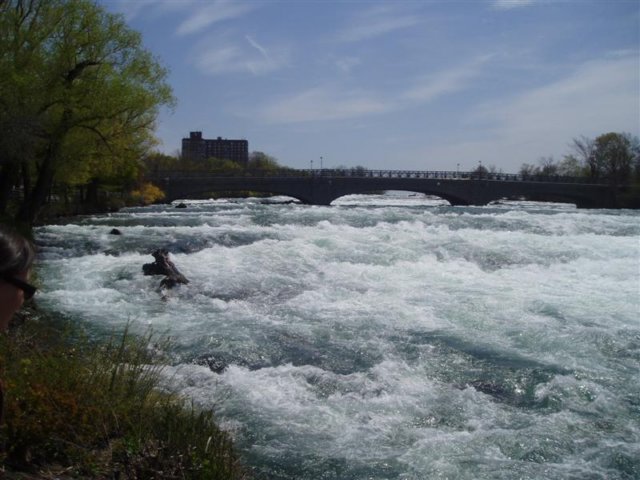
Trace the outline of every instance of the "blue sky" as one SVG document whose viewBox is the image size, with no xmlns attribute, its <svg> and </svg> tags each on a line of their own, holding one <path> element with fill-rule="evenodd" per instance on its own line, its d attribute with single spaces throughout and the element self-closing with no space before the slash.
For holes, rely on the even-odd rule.
<svg viewBox="0 0 640 480">
<path fill-rule="evenodd" d="M 592 137 L 612 131 L 640 134 L 640 0 L 413 0 L 379 1 L 245 0 L 100 0 L 109 11 L 123 13 L 130 26 L 143 34 L 144 43 L 170 71 L 169 79 L 177 99 L 176 109 L 160 113 L 157 132 L 162 151 L 174 154 L 189 131 L 200 130 L 206 138 L 247 138 L 250 151 L 262 151 L 277 158 L 281 164 L 298 168 L 319 167 L 322 156 L 324 167 L 360 165 L 374 169 L 456 170 L 473 169 L 480 162 L 515 173 L 522 163 L 536 163 L 542 156 L 559 159 L 569 151 L 573 137 Z"/>
</svg>

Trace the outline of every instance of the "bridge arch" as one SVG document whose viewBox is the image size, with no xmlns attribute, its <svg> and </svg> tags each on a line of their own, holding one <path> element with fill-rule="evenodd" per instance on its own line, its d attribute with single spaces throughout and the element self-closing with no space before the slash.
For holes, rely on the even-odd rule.
<svg viewBox="0 0 640 480">
<path fill-rule="evenodd" d="M 524 201 L 557 203 L 572 204 L 579 208 L 592 208 L 596 207 L 592 199 L 588 197 L 576 194 L 564 193 L 556 193 L 524 192 L 516 194 L 504 196 L 498 196 L 489 202 L 487 203 L 496 202 L 502 200 L 519 200 Z"/>
<path fill-rule="evenodd" d="M 172 202 L 177 200 L 202 199 L 207 199 L 216 196 L 215 194 L 227 193 L 232 194 L 239 194 L 245 192 L 251 192 L 268 195 L 281 196 L 285 196 L 290 197 L 304 204 L 313 204 L 311 200 L 299 195 L 295 195 L 288 191 L 278 191 L 278 189 L 268 188 L 253 188 L 249 189 L 245 188 L 210 188 L 205 187 L 198 189 L 192 189 L 182 194 L 174 194 L 165 196 L 164 201 Z"/>
<path fill-rule="evenodd" d="M 336 196 L 328 203 L 332 204 L 337 200 L 350 195 L 361 195 L 372 194 L 372 192 L 380 192 L 381 196 L 390 191 L 404 192 L 408 194 L 417 194 L 437 197 L 447 202 L 452 206 L 465 205 L 470 205 L 464 199 L 448 194 L 427 189 L 392 189 L 390 190 L 382 190 L 376 191 L 368 190 L 352 191 Z"/>
</svg>

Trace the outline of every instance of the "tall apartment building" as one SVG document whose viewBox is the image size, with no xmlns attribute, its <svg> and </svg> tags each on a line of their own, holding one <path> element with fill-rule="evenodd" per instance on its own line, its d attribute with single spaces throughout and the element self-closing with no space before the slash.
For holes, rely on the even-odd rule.
<svg viewBox="0 0 640 480">
<path fill-rule="evenodd" d="M 203 139 L 200 131 L 190 132 L 189 138 L 182 138 L 182 157 L 191 160 L 201 160 L 209 158 L 213 158 L 231 160 L 245 166 L 248 164 L 248 140 L 239 140 L 223 139 L 219 137 L 216 139 Z"/>
</svg>

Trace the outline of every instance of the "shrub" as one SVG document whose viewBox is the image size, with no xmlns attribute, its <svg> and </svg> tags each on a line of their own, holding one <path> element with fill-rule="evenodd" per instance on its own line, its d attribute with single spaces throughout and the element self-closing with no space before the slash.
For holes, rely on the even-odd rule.
<svg viewBox="0 0 640 480">
<path fill-rule="evenodd" d="M 165 198 L 165 194 L 160 188 L 149 182 L 146 182 L 141 185 L 139 189 L 132 191 L 130 195 L 133 202 L 144 205 L 149 205 Z"/>
<path fill-rule="evenodd" d="M 5 420 L 0 432 L 0 439 L 5 447 L 2 454 L 6 467 L 13 471 L 42 471 L 63 470 L 67 476 L 87 478 L 237 479 L 244 478 L 228 435 L 217 427 L 213 413 L 199 410 L 175 395 L 157 390 L 162 367 L 156 354 L 151 354 L 152 335 L 136 339 L 125 331 L 121 337 L 97 344 L 73 329 L 60 330 L 31 320 L 10 336 L 0 339 L 0 359 L 2 363 L 5 388 Z"/>
</svg>

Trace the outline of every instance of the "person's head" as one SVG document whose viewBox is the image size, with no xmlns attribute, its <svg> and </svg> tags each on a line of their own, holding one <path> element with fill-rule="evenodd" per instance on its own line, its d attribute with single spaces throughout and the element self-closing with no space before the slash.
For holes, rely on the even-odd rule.
<svg viewBox="0 0 640 480">
<path fill-rule="evenodd" d="M 0 225 L 0 331 L 6 330 L 13 315 L 22 305 L 24 301 L 32 297 L 36 288 L 28 283 L 31 266 L 35 257 L 35 251 L 33 245 L 21 235 Z"/>
</svg>

